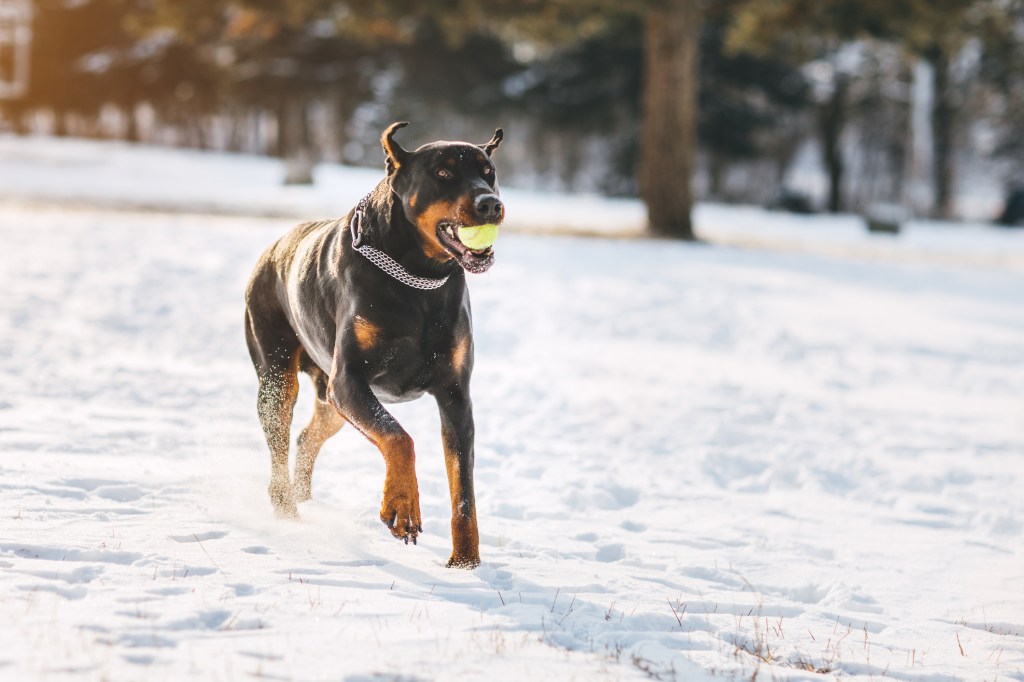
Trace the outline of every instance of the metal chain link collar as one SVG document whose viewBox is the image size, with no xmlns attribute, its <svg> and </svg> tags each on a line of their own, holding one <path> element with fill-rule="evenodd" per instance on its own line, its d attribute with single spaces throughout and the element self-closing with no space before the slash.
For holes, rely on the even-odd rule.
<svg viewBox="0 0 1024 682">
<path fill-rule="evenodd" d="M 350 225 L 353 248 L 384 272 L 398 281 L 410 287 L 421 290 L 432 290 L 443 286 L 449 279 L 448 275 L 439 279 L 429 278 L 412 275 L 399 263 L 385 253 L 367 244 L 361 244 L 361 222 L 370 197 L 368 193 L 358 204 L 353 214 Z"/>
</svg>

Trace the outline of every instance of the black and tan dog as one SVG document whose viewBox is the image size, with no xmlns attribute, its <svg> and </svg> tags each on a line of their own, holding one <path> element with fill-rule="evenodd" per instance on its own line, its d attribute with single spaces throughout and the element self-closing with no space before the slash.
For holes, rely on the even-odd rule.
<svg viewBox="0 0 1024 682">
<path fill-rule="evenodd" d="M 407 152 L 393 138 L 405 122 L 392 124 L 382 135 L 388 176 L 343 219 L 301 224 L 268 249 L 259 260 L 246 292 L 246 341 L 259 378 L 258 413 L 271 453 L 270 497 L 277 515 L 296 516 L 296 503 L 310 498 L 312 468 L 322 444 L 348 421 L 379 449 L 387 465 L 380 517 L 396 538 L 414 542 L 422 530 L 413 440 L 382 404 L 433 395 L 439 408 L 451 499 L 453 551 L 448 566 L 475 567 L 480 563 L 473 479 L 474 425 L 469 389 L 474 356 L 470 306 L 464 271 L 483 273 L 493 264 L 493 250 L 472 251 L 458 240 L 458 226 L 498 223 L 505 217 L 490 156 L 503 138 L 499 128 L 489 142 L 479 146 L 462 142 L 435 142 Z M 297 372 L 309 373 L 317 390 L 313 418 L 298 436 L 293 482 L 288 471 L 290 425 L 298 391 Z"/>
</svg>

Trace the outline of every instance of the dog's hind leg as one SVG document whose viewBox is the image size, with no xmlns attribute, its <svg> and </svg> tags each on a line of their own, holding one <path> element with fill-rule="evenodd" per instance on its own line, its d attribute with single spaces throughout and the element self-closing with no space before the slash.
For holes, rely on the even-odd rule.
<svg viewBox="0 0 1024 682">
<path fill-rule="evenodd" d="M 288 470 L 290 430 L 294 407 L 298 392 L 297 370 L 294 361 L 289 367 L 272 369 L 266 376 L 261 376 L 257 403 L 259 416 L 271 454 L 271 481 L 268 491 L 276 514 L 283 517 L 297 517 L 296 504 Z"/>
<path fill-rule="evenodd" d="M 294 475 L 294 493 L 296 502 L 302 502 L 311 499 L 311 479 L 315 461 L 324 442 L 339 431 L 346 421 L 332 405 L 318 397 L 315 401 L 313 416 L 308 424 L 299 435 L 297 441 L 297 451 Z"/>
<path fill-rule="evenodd" d="M 263 325 L 257 328 L 252 314 L 246 310 L 246 338 L 259 379 L 257 402 L 257 411 L 271 455 L 271 479 L 269 493 L 276 515 L 284 517 L 297 517 L 297 510 L 288 469 L 290 430 L 298 389 L 297 373 L 301 350 L 298 340 L 288 325 L 268 324 L 266 318 L 261 318 Z"/>
</svg>

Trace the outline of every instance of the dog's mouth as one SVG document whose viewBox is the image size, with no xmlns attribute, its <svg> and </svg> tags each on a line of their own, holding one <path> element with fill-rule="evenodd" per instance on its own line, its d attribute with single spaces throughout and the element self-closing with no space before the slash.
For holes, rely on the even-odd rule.
<svg viewBox="0 0 1024 682">
<path fill-rule="evenodd" d="M 454 256 L 458 263 L 466 270 L 472 273 L 483 273 L 493 265 L 494 259 L 494 252 L 492 246 L 481 250 L 473 250 L 462 243 L 458 237 L 458 224 L 450 222 L 441 222 L 437 227 L 438 238 L 443 247 Z"/>
</svg>

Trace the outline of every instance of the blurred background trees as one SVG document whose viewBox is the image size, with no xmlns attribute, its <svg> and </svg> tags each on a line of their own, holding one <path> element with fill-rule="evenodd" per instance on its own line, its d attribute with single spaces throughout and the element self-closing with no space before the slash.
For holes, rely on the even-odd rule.
<svg viewBox="0 0 1024 682">
<path fill-rule="evenodd" d="M 1024 0 L 662 0 L 452 0 L 431 4 L 397 0 L 32 0 L 31 71 L 24 96 L 0 101 L 3 126 L 12 132 L 111 138 L 281 156 L 300 169 L 293 181 L 309 180 L 308 170 L 318 160 L 380 166 L 379 131 L 392 120 L 414 120 L 410 141 L 452 137 L 484 141 L 497 124 L 507 128 L 510 143 L 502 147 L 503 181 L 515 186 L 599 192 L 645 199 L 653 232 L 692 238 L 690 215 L 694 199 L 772 204 L 799 210 L 864 211 L 877 204 L 899 205 L 918 215 L 989 217 L 998 198 L 1024 179 Z"/>
</svg>

